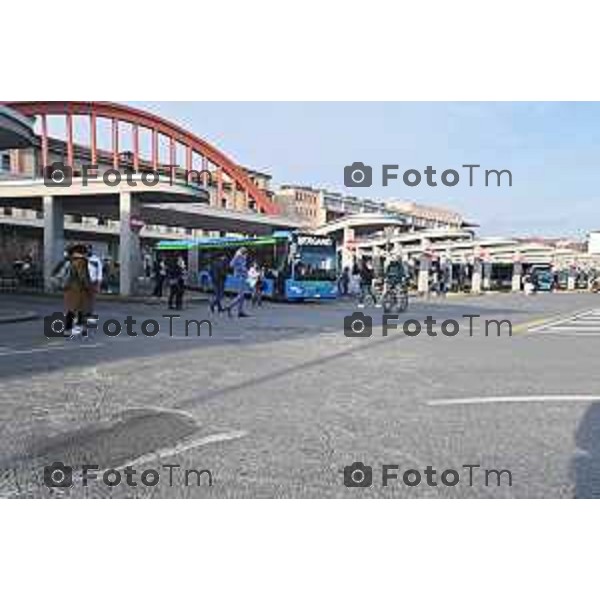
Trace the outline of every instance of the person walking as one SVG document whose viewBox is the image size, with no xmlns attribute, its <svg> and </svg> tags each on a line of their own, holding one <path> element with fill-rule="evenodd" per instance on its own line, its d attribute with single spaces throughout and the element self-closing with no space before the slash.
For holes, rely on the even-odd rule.
<svg viewBox="0 0 600 600">
<path fill-rule="evenodd" d="M 253 307 L 262 305 L 262 290 L 264 278 L 264 274 L 263 271 L 255 261 L 248 271 L 248 281 L 251 291 L 251 302 Z"/>
<path fill-rule="evenodd" d="M 87 249 L 87 254 L 88 268 L 90 279 L 90 287 L 89 310 L 91 314 L 95 311 L 96 295 L 101 292 L 101 290 L 103 279 L 103 264 L 101 258 L 94 253 L 93 246 L 89 245 Z"/>
<path fill-rule="evenodd" d="M 233 271 L 233 275 L 236 281 L 236 284 L 238 288 L 236 296 L 226 309 L 230 318 L 232 315 L 232 309 L 237 308 L 238 317 L 248 317 L 249 315 L 244 312 L 243 308 L 245 297 L 248 273 L 247 262 L 247 249 L 244 247 L 240 247 L 236 252 L 230 263 L 230 267 Z"/>
<path fill-rule="evenodd" d="M 155 281 L 155 286 L 153 292 L 154 297 L 162 298 L 163 292 L 164 283 L 166 278 L 166 266 L 165 261 L 161 258 L 157 258 L 154 263 L 153 268 L 153 273 Z"/>
<path fill-rule="evenodd" d="M 359 267 L 360 285 L 360 292 L 358 308 L 364 308 L 366 297 L 370 295 L 373 304 L 377 305 L 377 299 L 372 288 L 374 275 L 374 271 L 370 261 L 363 257 Z"/>
<path fill-rule="evenodd" d="M 350 268 L 347 266 L 343 268 L 342 273 L 340 277 L 339 286 L 341 296 L 348 296 L 349 292 L 350 276 Z"/>
<path fill-rule="evenodd" d="M 68 248 L 66 258 L 53 270 L 53 275 L 61 282 L 63 289 L 64 308 L 65 320 L 64 336 L 72 338 L 78 335 L 87 336 L 86 320 L 91 304 L 92 285 L 88 261 L 88 250 L 84 244 L 77 244 Z"/>
<path fill-rule="evenodd" d="M 209 303 L 209 309 L 211 313 L 214 313 L 216 308 L 220 314 L 225 310 L 222 304 L 225 293 L 225 286 L 228 268 L 227 257 L 223 254 L 215 259 L 211 265 L 210 272 L 213 289 L 213 295 Z"/>
<path fill-rule="evenodd" d="M 111 276 L 111 264 L 109 258 L 104 258 L 102 262 L 102 279 L 100 287 L 101 293 L 110 293 L 110 288 L 109 283 Z"/>
<path fill-rule="evenodd" d="M 450 291 L 452 283 L 452 264 L 448 258 L 444 258 L 446 259 L 440 260 L 439 277 L 439 295 L 444 298 L 445 298 L 448 292 Z"/>
<path fill-rule="evenodd" d="M 183 297 L 185 286 L 185 272 L 180 259 L 172 257 L 167 261 L 166 268 L 167 276 L 169 287 L 168 308 L 171 310 L 182 310 Z"/>
</svg>

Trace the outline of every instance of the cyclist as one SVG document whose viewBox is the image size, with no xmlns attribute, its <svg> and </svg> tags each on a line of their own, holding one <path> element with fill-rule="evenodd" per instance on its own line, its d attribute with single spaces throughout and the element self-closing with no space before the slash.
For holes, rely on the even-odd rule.
<svg viewBox="0 0 600 600">
<path fill-rule="evenodd" d="M 384 280 L 386 289 L 390 289 L 404 285 L 405 277 L 405 269 L 401 257 L 397 254 L 393 254 L 387 264 L 385 270 Z"/>
<path fill-rule="evenodd" d="M 377 299 L 373 291 L 373 286 L 374 272 L 373 267 L 370 261 L 363 257 L 361 260 L 359 268 L 360 284 L 360 291 L 358 308 L 364 308 L 367 295 L 371 298 L 373 304 L 377 305 Z"/>
<path fill-rule="evenodd" d="M 408 297 L 405 287 L 406 273 L 402 259 L 400 255 L 397 253 L 391 256 L 385 268 L 383 293 L 382 298 L 382 303 L 385 311 L 389 312 L 395 308 L 402 312 L 407 309 Z"/>
</svg>

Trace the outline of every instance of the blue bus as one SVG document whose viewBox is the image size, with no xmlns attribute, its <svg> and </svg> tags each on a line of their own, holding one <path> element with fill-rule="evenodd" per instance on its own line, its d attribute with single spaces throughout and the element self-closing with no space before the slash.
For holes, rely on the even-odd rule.
<svg viewBox="0 0 600 600">
<path fill-rule="evenodd" d="M 535 286 L 536 291 L 549 292 L 553 291 L 555 280 L 552 268 L 549 264 L 535 264 L 531 267 L 530 276 Z"/>
<path fill-rule="evenodd" d="M 198 285 L 202 291 L 210 291 L 212 287 L 210 265 L 219 255 L 225 255 L 230 260 L 241 246 L 248 249 L 248 267 L 255 261 L 264 271 L 263 296 L 278 300 L 332 299 L 337 298 L 337 266 L 335 241 L 328 237 L 295 232 L 276 232 L 271 235 L 258 237 L 214 237 L 180 241 L 163 240 L 156 245 L 155 250 L 159 256 L 166 257 L 172 253 L 180 255 L 187 261 L 189 252 L 197 252 L 198 273 L 197 277 Z M 233 275 L 229 274 L 226 281 L 226 292 L 236 292 L 239 288 L 239 283 Z"/>
</svg>

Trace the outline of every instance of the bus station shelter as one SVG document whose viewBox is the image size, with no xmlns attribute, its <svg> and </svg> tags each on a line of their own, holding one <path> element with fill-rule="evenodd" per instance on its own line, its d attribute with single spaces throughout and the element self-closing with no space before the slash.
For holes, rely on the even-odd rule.
<svg viewBox="0 0 600 600">
<path fill-rule="evenodd" d="M 20 179 L 1 181 L 0 186 L 0 202 L 5 206 L 42 211 L 43 215 L 44 259 L 44 282 L 47 289 L 51 288 L 51 272 L 62 257 L 64 250 L 64 215 L 90 216 L 115 220 L 120 222 L 119 235 L 120 292 L 124 296 L 133 295 L 139 257 L 139 232 L 145 223 L 251 235 L 264 235 L 276 230 L 297 229 L 299 224 L 287 218 L 245 211 L 235 211 L 208 206 L 209 192 L 202 186 L 173 181 L 166 177 L 162 178 L 153 186 L 147 186 L 135 175 L 131 181 L 123 180 L 117 185 L 107 185 L 103 180 L 90 180 L 85 186 L 81 178 L 73 178 L 68 186 L 50 186 L 42 179 Z"/>
</svg>

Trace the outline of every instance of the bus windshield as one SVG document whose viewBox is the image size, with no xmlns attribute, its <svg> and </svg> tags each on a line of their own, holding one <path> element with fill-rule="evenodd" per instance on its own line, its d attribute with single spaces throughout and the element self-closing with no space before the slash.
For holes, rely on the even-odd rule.
<svg viewBox="0 0 600 600">
<path fill-rule="evenodd" d="M 336 256 L 335 249 L 330 246 L 300 246 L 296 255 L 296 259 L 294 265 L 294 279 L 299 280 L 336 281 Z"/>
</svg>

